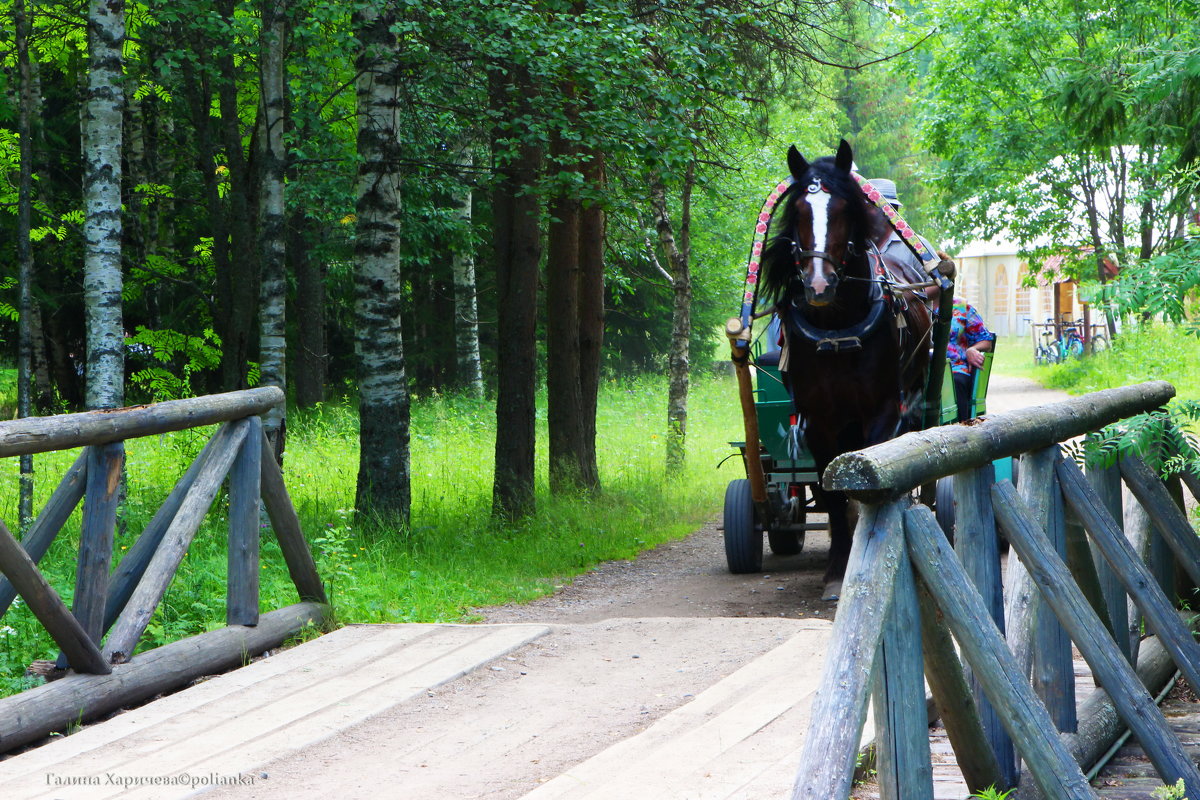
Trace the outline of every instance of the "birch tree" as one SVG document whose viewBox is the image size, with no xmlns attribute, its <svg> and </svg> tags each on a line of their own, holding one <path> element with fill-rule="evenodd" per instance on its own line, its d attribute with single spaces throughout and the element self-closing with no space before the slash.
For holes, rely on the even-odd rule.
<svg viewBox="0 0 1200 800">
<path fill-rule="evenodd" d="M 118 407 L 123 403 L 124 346 L 122 322 L 121 213 L 121 158 L 124 97 L 122 50 L 125 38 L 125 10 L 123 0 L 93 0 L 89 8 L 88 23 L 89 71 L 82 116 L 85 220 L 84 289 L 87 332 L 86 378 L 86 405 L 93 409 Z"/>
<path fill-rule="evenodd" d="M 32 68 L 29 56 L 29 33 L 32 29 L 31 15 L 24 0 L 14 0 L 13 17 L 19 82 L 18 115 L 19 157 L 18 214 L 17 248 L 19 280 L 18 385 L 18 417 L 28 417 L 32 414 L 33 314 L 33 296 L 34 264 L 31 239 L 33 170 L 32 125 L 33 107 Z M 32 521 L 33 467 L 32 455 L 24 454 L 20 458 L 19 518 L 21 530 L 25 529 Z"/>
<path fill-rule="evenodd" d="M 456 380 L 474 397 L 483 397 L 484 391 L 481 364 L 474 250 L 470 238 L 466 237 L 464 242 L 452 255 L 452 267 L 455 313 L 454 327 L 456 340 L 457 368 Z M 452 199 L 452 211 L 461 223 L 464 230 L 469 230 L 472 218 L 472 193 L 469 183 L 464 181 L 462 193 Z M 470 146 L 462 146 L 458 162 L 465 176 L 474 165 L 473 153 Z"/>
<path fill-rule="evenodd" d="M 659 244 L 671 268 L 669 272 L 655 259 L 656 266 L 672 285 L 673 297 L 672 330 L 668 358 L 669 377 L 666 452 L 667 471 L 682 467 L 685 462 L 689 388 L 692 286 L 690 263 L 691 196 L 695 180 L 695 164 L 689 162 L 683 179 L 680 203 L 680 221 L 677 234 L 668 209 L 665 184 L 661 176 L 655 175 L 650 181 L 650 203 Z"/>
<path fill-rule="evenodd" d="M 261 384 L 278 386 L 286 391 L 286 320 L 285 199 L 284 178 L 286 159 L 284 144 L 284 64 L 286 0 L 262 0 L 262 44 L 260 64 L 262 173 L 260 193 L 260 246 L 262 257 L 262 280 L 260 292 L 260 366 Z M 264 421 L 264 432 L 272 443 L 277 460 L 282 461 L 285 434 L 286 400 L 267 412 Z"/>
<path fill-rule="evenodd" d="M 401 331 L 401 274 L 400 270 L 401 178 L 399 171 L 399 83 L 398 44 L 392 30 L 397 20 L 391 3 L 366 2 L 355 11 L 354 27 L 361 41 L 357 57 L 358 143 L 359 162 L 356 212 L 355 338 L 360 406 L 360 460 L 356 500 L 359 512 L 408 516 L 410 505 L 409 405 Z"/>
</svg>

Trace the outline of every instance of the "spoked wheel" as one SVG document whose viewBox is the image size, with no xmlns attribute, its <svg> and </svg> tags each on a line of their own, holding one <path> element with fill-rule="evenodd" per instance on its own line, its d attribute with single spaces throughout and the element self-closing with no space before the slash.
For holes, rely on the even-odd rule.
<svg viewBox="0 0 1200 800">
<path fill-rule="evenodd" d="M 1106 336 L 1098 334 L 1091 338 L 1091 349 L 1093 354 L 1103 352 L 1109 349 L 1109 342 Z"/>
<path fill-rule="evenodd" d="M 724 539 L 728 568 L 734 574 L 756 573 L 762 571 L 763 549 L 763 538 L 761 529 L 755 519 L 755 509 L 748 479 L 735 479 L 729 483 L 724 500 Z"/>
</svg>

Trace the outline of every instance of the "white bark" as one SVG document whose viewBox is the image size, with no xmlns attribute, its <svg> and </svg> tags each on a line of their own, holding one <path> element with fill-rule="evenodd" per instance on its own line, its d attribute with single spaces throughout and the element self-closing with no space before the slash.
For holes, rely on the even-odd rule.
<svg viewBox="0 0 1200 800">
<path fill-rule="evenodd" d="M 260 356 L 261 384 L 277 386 L 286 391 L 286 296 L 284 171 L 286 162 L 284 139 L 284 51 L 286 0 L 263 0 L 262 11 L 263 40 L 260 67 L 260 81 L 264 131 L 261 137 L 263 174 L 260 196 L 260 242 L 263 272 L 260 293 Z M 274 449 L 277 459 L 282 455 L 286 406 L 285 402 L 271 409 L 264 418 L 264 430 Z"/>
<path fill-rule="evenodd" d="M 87 334 L 86 401 L 88 408 L 111 408 L 123 405 L 124 351 L 122 322 L 121 217 L 121 153 L 124 100 L 122 49 L 125 37 L 125 12 L 123 0 L 91 0 L 88 19 L 89 76 L 82 114 L 85 224 L 84 289 Z"/>
<path fill-rule="evenodd" d="M 477 310 L 475 265 L 473 248 L 468 238 L 452 257 L 452 269 L 454 289 L 456 350 L 457 354 L 457 379 L 476 397 L 482 397 L 484 393 L 480 356 L 478 314 Z M 469 230 L 472 217 L 472 193 L 469 185 L 464 180 L 462 194 L 452 200 L 455 214 L 465 229 Z M 463 146 L 458 162 L 465 172 L 473 166 L 473 154 L 469 146 Z"/>
<path fill-rule="evenodd" d="M 410 499 L 409 472 L 409 405 L 401 333 L 400 219 L 401 213 L 401 178 L 398 165 L 398 75 L 395 37 L 389 30 L 395 18 L 391 8 L 366 4 L 354 15 L 360 42 L 356 88 L 358 103 L 358 149 L 360 160 L 357 191 L 355 336 L 360 398 L 360 463 L 357 492 L 357 507 L 360 511 L 408 514 Z"/>
</svg>

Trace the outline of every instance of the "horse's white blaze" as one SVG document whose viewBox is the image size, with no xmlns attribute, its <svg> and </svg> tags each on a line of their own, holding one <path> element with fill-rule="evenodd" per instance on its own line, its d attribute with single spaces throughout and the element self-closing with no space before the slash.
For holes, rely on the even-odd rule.
<svg viewBox="0 0 1200 800">
<path fill-rule="evenodd" d="M 812 210 L 812 223 L 814 243 L 813 249 L 819 252 L 828 252 L 829 207 L 831 195 L 824 191 L 818 191 L 806 195 L 806 200 Z M 818 295 L 826 291 L 828 285 L 823 267 L 814 260 L 811 284 L 812 291 Z"/>
</svg>

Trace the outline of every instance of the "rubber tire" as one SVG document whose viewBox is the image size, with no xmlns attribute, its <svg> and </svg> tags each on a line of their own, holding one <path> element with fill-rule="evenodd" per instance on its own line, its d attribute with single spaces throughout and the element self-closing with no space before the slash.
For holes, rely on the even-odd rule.
<svg viewBox="0 0 1200 800">
<path fill-rule="evenodd" d="M 935 518 L 949 541 L 953 544 L 954 538 L 954 532 L 955 512 L 953 498 L 953 477 L 943 477 L 937 481 L 935 491 Z"/>
<path fill-rule="evenodd" d="M 801 553 L 805 542 L 805 532 L 804 525 L 806 521 L 807 509 L 803 503 L 805 490 L 802 485 L 799 508 L 799 517 L 789 521 L 788 526 L 778 530 L 768 530 L 767 539 L 772 553 L 779 556 L 793 556 Z"/>
<path fill-rule="evenodd" d="M 734 575 L 762 572 L 763 550 L 763 538 L 761 530 L 755 520 L 755 509 L 748 479 L 734 479 L 727 487 L 724 503 L 724 540 L 728 569 Z"/>
<path fill-rule="evenodd" d="M 1098 353 L 1106 351 L 1109 349 L 1109 343 L 1107 337 L 1101 334 L 1093 335 L 1091 342 L 1092 353 Z"/>
<path fill-rule="evenodd" d="M 795 530 L 769 530 L 767 534 L 768 542 L 772 553 L 779 556 L 793 556 L 801 553 L 804 545 L 804 532 Z"/>
<path fill-rule="evenodd" d="M 1084 346 L 1081 340 L 1077 339 L 1071 339 L 1068 344 L 1067 349 L 1066 358 L 1078 359 L 1082 357 L 1084 353 Z"/>
</svg>

